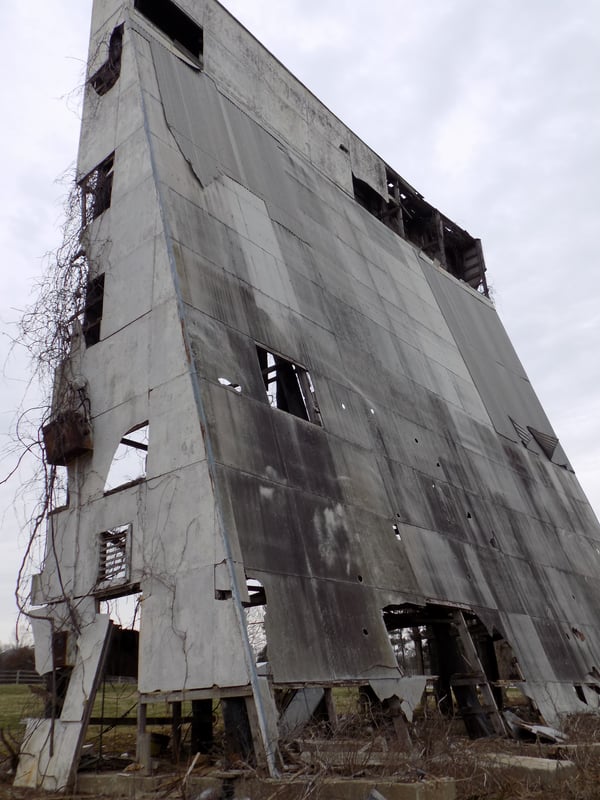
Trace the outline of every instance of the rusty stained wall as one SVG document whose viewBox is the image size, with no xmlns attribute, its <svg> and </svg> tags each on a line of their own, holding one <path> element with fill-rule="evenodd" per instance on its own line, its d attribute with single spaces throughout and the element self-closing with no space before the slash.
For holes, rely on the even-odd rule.
<svg viewBox="0 0 600 800">
<path fill-rule="evenodd" d="M 236 574 L 260 580 L 266 591 L 269 659 L 275 683 L 344 683 L 399 675 L 382 617 L 385 606 L 439 602 L 469 607 L 510 642 L 545 718 L 580 707 L 574 688 L 600 660 L 600 639 L 597 624 L 600 528 L 559 447 L 550 461 L 532 436 L 524 447 L 516 428 L 553 433 L 490 302 L 446 273 L 358 205 L 352 194 L 352 173 L 385 195 L 385 164 L 330 113 L 213 0 L 189 0 L 180 4 L 204 29 L 204 70 L 200 70 L 126 3 L 96 0 L 91 53 L 124 20 L 123 62 L 118 83 L 101 99 L 88 90 L 79 158 L 81 176 L 115 150 L 113 204 L 92 226 L 91 250 L 106 273 L 101 342 L 73 354 L 89 388 L 94 426 L 95 453 L 70 467 L 71 505 L 54 520 L 56 549 L 69 593 L 80 599 L 94 593 L 98 532 L 112 525 L 133 524 L 132 575 L 143 591 L 139 688 L 145 692 L 242 685 L 250 680 L 234 597 L 215 595 L 215 566 L 230 558 Z M 312 375 L 323 426 L 268 406 L 256 344 L 307 368 Z M 146 419 L 151 430 L 146 481 L 105 497 L 101 487 L 122 433 Z M 51 552 L 42 578 L 46 601 L 60 600 Z"/>
</svg>

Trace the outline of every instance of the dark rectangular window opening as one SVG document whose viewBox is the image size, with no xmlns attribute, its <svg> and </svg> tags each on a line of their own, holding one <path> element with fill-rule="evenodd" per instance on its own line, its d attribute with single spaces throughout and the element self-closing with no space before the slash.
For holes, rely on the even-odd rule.
<svg viewBox="0 0 600 800">
<path fill-rule="evenodd" d="M 180 48 L 190 56 L 200 65 L 202 64 L 203 50 L 203 29 L 171 0 L 135 0 L 134 6 L 136 10 L 144 16 L 154 25 L 158 28 Z"/>
<path fill-rule="evenodd" d="M 103 310 L 104 288 L 104 283 L 105 275 L 102 274 L 88 281 L 86 292 L 86 296 L 83 321 L 82 325 L 86 346 L 90 347 L 96 344 L 100 341 L 100 332 Z"/>
<path fill-rule="evenodd" d="M 257 344 L 257 352 L 268 402 L 273 408 L 277 408 L 300 418 L 318 425 L 322 424 L 320 411 L 317 402 L 314 387 L 309 372 L 304 368 L 281 356 L 271 352 Z"/>
<path fill-rule="evenodd" d="M 67 666 L 70 666 L 68 656 L 68 641 L 69 637 L 67 631 L 54 631 L 52 634 L 52 655 L 54 668 L 59 668 Z"/>
<path fill-rule="evenodd" d="M 111 204 L 113 180 L 114 154 L 113 152 L 80 182 L 82 206 L 82 223 L 85 227 L 107 210 Z"/>
<path fill-rule="evenodd" d="M 94 74 L 90 79 L 90 83 L 98 95 L 102 96 L 112 89 L 120 77 L 123 40 L 124 24 L 121 24 L 113 30 L 110 38 L 108 50 L 108 58 L 104 63 Z"/>
<path fill-rule="evenodd" d="M 149 425 L 146 421 L 129 430 L 121 439 L 114 454 L 110 468 L 107 475 L 104 490 L 105 494 L 120 490 L 138 483 L 146 478 L 147 460 L 149 448 Z"/>
<path fill-rule="evenodd" d="M 359 204 L 377 218 L 381 220 L 386 210 L 386 204 L 384 198 L 366 182 L 358 178 L 353 174 L 352 176 L 353 188 L 355 199 Z"/>
</svg>

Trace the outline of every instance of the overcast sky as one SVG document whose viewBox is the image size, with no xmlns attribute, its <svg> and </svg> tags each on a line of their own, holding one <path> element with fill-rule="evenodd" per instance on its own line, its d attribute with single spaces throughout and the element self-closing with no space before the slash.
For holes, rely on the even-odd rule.
<svg viewBox="0 0 600 800">
<path fill-rule="evenodd" d="M 600 227 L 600 4 L 595 0 L 392 0 L 294 0 L 225 0 L 224 5 L 335 113 L 434 205 L 474 236 L 481 237 L 496 305 L 534 386 L 597 514 L 600 510 L 600 281 L 598 272 Z M 43 254 L 58 244 L 64 186 L 55 182 L 75 161 L 79 126 L 79 100 L 87 47 L 92 0 L 63 0 L 10 3 L 3 1 L 0 41 L 3 62 L 1 143 L 4 156 L 0 191 L 3 288 L 0 297 L 0 444 L 3 474 L 12 466 L 9 433 L 21 405 L 30 372 L 25 354 L 17 348 L 9 358 L 8 349 L 18 311 L 31 302 L 31 291 L 43 268 Z M 13 592 L 20 554 L 28 538 L 21 528 L 32 502 L 15 498 L 16 484 L 0 488 L 0 643 L 13 638 L 15 617 Z M 37 402 L 35 390 L 31 390 L 26 405 Z"/>
</svg>

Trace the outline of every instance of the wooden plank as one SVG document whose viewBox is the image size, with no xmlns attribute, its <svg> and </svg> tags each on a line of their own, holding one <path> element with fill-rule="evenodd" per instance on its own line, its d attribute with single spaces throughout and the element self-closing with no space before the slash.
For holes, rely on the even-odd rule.
<svg viewBox="0 0 600 800">
<path fill-rule="evenodd" d="M 179 701 L 172 703 L 172 718 L 171 722 L 172 734 L 172 747 L 175 758 L 178 762 L 181 753 L 182 735 L 182 728 L 183 722 L 191 718 L 186 717 L 185 720 L 182 716 L 182 703 Z"/>
<path fill-rule="evenodd" d="M 175 702 L 184 702 L 188 700 L 196 700 L 252 696 L 252 690 L 250 686 L 246 685 L 241 687 L 232 687 L 188 690 L 169 692 L 142 693 L 139 695 L 140 703 L 152 704 L 162 702 L 172 703 Z"/>
<path fill-rule="evenodd" d="M 327 687 L 324 691 L 324 698 L 328 720 L 332 728 L 336 728 L 338 723 L 337 712 L 333 695 L 332 689 Z"/>
<path fill-rule="evenodd" d="M 401 750 L 409 753 L 412 747 L 412 742 L 407 722 L 402 707 L 401 702 L 395 695 L 388 700 L 388 707 L 392 720 L 394 728 Z"/>
<path fill-rule="evenodd" d="M 146 705 L 141 702 L 138 704 L 137 725 L 136 748 L 136 760 L 142 767 L 142 772 L 149 775 L 151 768 L 150 735 L 146 730 L 147 710 Z"/>
<path fill-rule="evenodd" d="M 137 726 L 139 720 L 134 715 L 127 717 L 91 717 L 89 725 L 114 727 L 131 726 Z M 164 726 L 171 725 L 173 718 L 169 716 L 154 716 L 146 718 L 146 726 Z M 188 723 L 192 720 L 191 716 L 180 717 L 180 723 Z"/>
</svg>

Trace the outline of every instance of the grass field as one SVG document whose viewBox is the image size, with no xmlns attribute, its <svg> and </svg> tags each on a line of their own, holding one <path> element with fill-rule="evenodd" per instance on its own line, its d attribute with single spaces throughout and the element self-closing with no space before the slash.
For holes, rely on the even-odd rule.
<svg viewBox="0 0 600 800">
<path fill-rule="evenodd" d="M 126 725 L 90 725 L 86 738 L 87 742 L 93 744 L 96 750 L 102 749 L 104 753 L 120 754 L 124 752 L 135 753 L 135 745 L 137 710 L 137 697 L 136 686 L 128 683 L 119 684 L 107 682 L 100 687 L 96 697 L 92 717 L 127 719 L 132 724 Z M 0 727 L 11 740 L 20 741 L 24 731 L 24 720 L 28 717 L 38 717 L 43 715 L 43 698 L 25 685 L 0 685 Z M 147 712 L 149 717 L 170 716 L 170 707 L 165 703 L 156 703 L 148 706 Z M 9 755 L 6 746 L 0 741 L 0 761 Z M 150 731 L 169 733 L 169 727 L 149 726 Z M 183 703 L 182 712 L 184 717 L 191 713 L 191 703 Z M 184 725 L 184 737 L 188 729 Z"/>
<path fill-rule="evenodd" d="M 0 729 L 8 740 L 14 743 L 20 742 L 24 729 L 23 719 L 27 717 L 37 717 L 42 713 L 43 703 L 41 698 L 31 692 L 27 685 L 0 685 Z M 10 754 L 3 740 L 0 737 L 0 766 L 8 758 Z"/>
<path fill-rule="evenodd" d="M 412 733 L 414 747 L 409 751 L 399 748 L 392 726 L 378 723 L 377 717 L 367 719 L 357 713 L 358 695 L 356 688 L 341 688 L 333 691 L 341 722 L 337 733 L 345 758 L 337 772 L 343 775 L 354 774 L 372 776 L 374 783 L 381 771 L 376 763 L 370 768 L 365 760 L 365 742 L 370 742 L 377 752 L 384 742 L 383 752 L 389 753 L 394 775 L 409 782 L 414 780 L 415 770 L 428 778 L 451 777 L 457 781 L 458 797 L 484 800 L 600 800 L 600 748 L 592 743 L 600 742 L 600 717 L 596 714 L 581 715 L 564 720 L 564 730 L 571 742 L 581 742 L 581 749 L 568 751 L 568 756 L 575 764 L 564 778 L 558 775 L 553 786 L 542 784 L 534 777 L 527 777 L 510 766 L 500 769 L 490 767 L 489 757 L 492 752 L 515 756 L 550 757 L 555 747 L 537 742 L 528 743 L 506 739 L 482 739 L 471 741 L 466 737 L 460 722 L 436 716 L 433 703 L 415 723 Z M 42 712 L 43 698 L 29 690 L 28 686 L 0 686 L 0 726 L 16 740 L 23 731 L 22 720 L 28 716 L 37 716 Z M 105 727 L 91 726 L 86 740 L 93 746 L 85 751 L 84 757 L 129 755 L 134 758 L 136 725 Z M 118 718 L 124 715 L 134 723 L 136 718 L 136 689 L 131 684 L 106 684 L 98 692 L 93 715 Z M 51 800 L 47 795 L 15 792 L 10 786 L 11 777 L 8 772 L 7 749 L 0 743 L 0 800 L 23 800 L 44 797 Z M 311 773 L 309 786 L 318 788 L 318 781 L 336 772 L 317 759 L 317 772 Z M 149 716 L 168 716 L 170 708 L 164 703 L 148 707 Z M 318 725 L 314 728 L 318 741 L 324 731 Z M 184 704 L 183 715 L 189 714 L 189 704 Z M 114 759 L 107 758 L 103 764 L 114 764 Z M 170 727 L 166 726 L 160 731 L 168 735 Z M 222 720 L 218 719 L 215 727 L 222 728 Z M 350 742 L 355 740 L 357 749 L 353 751 Z M 215 703 L 215 712 L 219 717 L 219 706 Z M 289 765 L 298 764 L 292 756 Z"/>
<path fill-rule="evenodd" d="M 137 709 L 136 687 L 129 684 L 108 684 L 100 688 L 94 705 L 93 716 L 117 717 L 125 716 L 131 719 L 132 726 L 115 728 L 110 731 L 103 730 L 103 744 L 105 748 L 110 746 L 111 740 L 115 748 L 120 750 L 129 749 L 135 740 L 135 724 Z M 24 731 L 23 721 L 28 717 L 38 717 L 43 715 L 43 700 L 41 696 L 32 692 L 27 685 L 1 685 L 0 690 L 0 727 L 11 739 L 19 741 Z M 92 741 L 100 739 L 100 726 L 90 726 L 88 740 Z M 0 759 L 8 755 L 6 746 L 0 741 Z M 165 710 L 161 706 L 160 711 L 151 710 L 153 714 L 166 714 Z"/>
<path fill-rule="evenodd" d="M 412 729 L 413 747 L 411 751 L 399 748 L 394 729 L 375 716 L 368 718 L 359 712 L 357 688 L 340 688 L 333 690 L 339 717 L 337 735 L 345 758 L 336 771 L 343 776 L 352 774 L 377 776 L 392 773 L 411 783 L 416 770 L 427 778 L 452 777 L 458 782 L 458 797 L 483 800 L 600 800 L 600 748 L 591 743 L 600 742 L 600 715 L 590 714 L 566 719 L 564 729 L 571 741 L 581 743 L 581 749 L 569 751 L 567 755 L 574 763 L 573 771 L 563 778 L 559 775 L 554 786 L 541 785 L 535 777 L 526 778 L 509 766 L 499 771 L 490 767 L 489 756 L 494 753 L 516 756 L 550 757 L 552 746 L 501 739 L 468 740 L 459 721 L 436 716 L 435 703 L 428 703 Z M 117 725 L 89 726 L 83 760 L 88 759 L 87 768 L 96 769 L 101 753 L 103 767 L 111 769 L 122 769 L 121 755 L 133 760 L 135 753 L 137 697 L 136 686 L 129 684 L 107 683 L 100 687 L 93 711 L 94 717 L 130 719 L 130 726 Z M 42 715 L 44 698 L 26 686 L 0 686 L 0 726 L 15 744 L 22 737 L 24 717 Z M 10 786 L 10 752 L 0 741 L 0 800 L 32 800 L 47 795 L 15 792 Z M 369 741 L 377 752 L 388 753 L 391 760 L 368 768 L 362 748 Z M 317 786 L 320 779 L 337 772 L 318 760 L 311 779 Z M 148 707 L 148 717 L 167 717 L 171 708 L 165 703 L 158 703 Z M 215 704 L 216 730 L 222 730 L 219 705 Z M 318 722 L 313 730 L 319 742 L 325 733 Z M 299 765 L 291 750 L 287 755 L 290 765 Z M 151 729 L 168 735 L 170 726 Z M 184 717 L 190 713 L 190 705 L 185 703 L 182 710 Z M 183 728 L 183 738 L 189 737 L 189 724 Z M 167 768 L 174 769 L 171 761 L 165 761 Z M 356 751 L 352 751 L 351 741 L 356 741 Z M 322 753 L 336 752 L 328 749 Z"/>
<path fill-rule="evenodd" d="M 34 695 L 26 685 L 2 685 L 0 688 L 0 728 L 11 730 L 18 728 L 22 719 L 28 716 L 37 716 L 41 713 L 43 706 L 42 699 L 38 696 Z"/>
<path fill-rule="evenodd" d="M 135 751 L 135 744 L 137 709 L 137 697 L 135 685 L 126 683 L 121 684 L 108 682 L 100 686 L 95 701 L 92 717 L 107 719 L 115 718 L 128 719 L 131 725 L 91 725 L 88 730 L 86 740 L 105 753 L 118 754 Z M 0 727 L 18 742 L 24 731 L 23 720 L 28 717 L 37 717 L 43 715 L 43 700 L 39 693 L 32 692 L 28 686 L 18 685 L 0 686 Z M 335 703 L 339 714 L 346 715 L 356 714 L 359 710 L 358 688 L 334 688 Z M 170 715 L 170 706 L 164 702 L 147 706 L 148 717 L 164 717 Z M 191 703 L 184 703 L 182 709 L 183 717 L 188 716 L 191 712 Z M 221 726 L 218 703 L 215 707 L 217 733 Z M 166 727 L 150 727 L 150 730 L 167 734 L 171 731 Z M 0 757 L 8 755 L 5 746 L 0 741 Z M 189 728 L 184 724 L 183 733 L 184 741 Z"/>
</svg>

